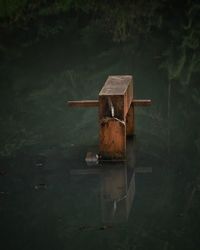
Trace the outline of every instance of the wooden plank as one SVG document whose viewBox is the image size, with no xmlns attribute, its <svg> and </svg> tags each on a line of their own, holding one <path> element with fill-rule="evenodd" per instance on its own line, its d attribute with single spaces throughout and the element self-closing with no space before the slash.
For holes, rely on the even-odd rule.
<svg viewBox="0 0 200 250">
<path fill-rule="evenodd" d="M 99 105 L 99 101 L 97 100 L 82 100 L 78 101 L 68 101 L 68 105 L 71 107 L 98 107 Z"/>
<path fill-rule="evenodd" d="M 132 76 L 109 76 L 102 89 L 99 94 L 99 119 L 101 119 L 107 117 L 114 117 L 119 119 L 125 121 L 126 115 L 127 114 L 133 98 L 133 80 Z M 114 111 L 113 116 L 111 113 L 111 107 L 112 105 Z"/>
<path fill-rule="evenodd" d="M 124 105 L 124 96 L 99 96 L 99 118 L 100 120 L 107 117 L 112 117 L 111 108 L 110 103 L 109 105 L 109 100 L 111 101 L 114 109 L 114 117 L 119 119 L 121 120 L 125 120 Z"/>
<path fill-rule="evenodd" d="M 127 114 L 126 119 L 126 135 L 129 136 L 133 136 L 134 134 L 135 129 L 135 125 L 134 110 L 134 105 L 131 105 Z"/>
<path fill-rule="evenodd" d="M 76 100 L 74 101 L 67 101 L 67 104 L 71 107 L 98 107 L 99 105 L 99 100 L 82 100 L 78 101 Z M 151 100 L 147 99 L 133 99 L 132 102 L 133 105 L 136 106 L 150 106 L 151 104 Z"/>
<path fill-rule="evenodd" d="M 125 122 L 122 121 L 116 118 L 110 118 L 109 117 L 102 119 L 100 122 L 100 156 L 104 159 L 116 159 L 125 158 L 126 150 L 126 131 Z"/>
<path fill-rule="evenodd" d="M 133 78 L 132 78 L 127 90 L 125 94 L 124 105 L 125 105 L 124 108 L 124 119 L 125 121 L 128 112 L 132 103 L 134 91 L 133 93 Z"/>
<path fill-rule="evenodd" d="M 117 75 L 113 76 L 109 76 L 106 81 L 104 85 L 99 94 L 100 96 L 111 95 L 124 95 L 127 90 L 128 86 L 131 84 L 132 80 L 132 76 L 130 75 Z"/>
<path fill-rule="evenodd" d="M 132 100 L 132 104 L 135 106 L 150 106 L 152 102 L 150 99 L 134 99 L 136 100 Z"/>
<path fill-rule="evenodd" d="M 131 105 L 133 98 L 133 78 L 129 75 L 124 76 L 109 76 L 102 89 L 99 94 L 99 111 L 100 133 L 100 154 L 103 159 L 124 159 L 126 154 L 126 116 Z"/>
</svg>

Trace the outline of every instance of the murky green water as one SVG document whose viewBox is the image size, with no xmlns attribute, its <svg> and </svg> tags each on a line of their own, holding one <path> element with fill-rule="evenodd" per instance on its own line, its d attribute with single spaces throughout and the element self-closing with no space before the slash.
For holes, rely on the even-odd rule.
<svg viewBox="0 0 200 250">
<path fill-rule="evenodd" d="M 3 156 L 0 165 L 0 217 L 1 243 L 4 249 L 146 249 L 164 249 L 198 249 L 199 243 L 199 163 L 198 154 L 191 145 L 199 142 L 194 140 L 196 124 L 198 116 L 193 105 L 183 111 L 181 104 L 185 96 L 175 93 L 173 97 L 173 110 L 171 116 L 170 141 L 169 138 L 167 120 L 167 85 L 162 72 L 158 71 L 154 59 L 154 52 L 150 46 L 139 52 L 133 51 L 130 44 L 116 46 L 104 44 L 86 46 L 74 40 L 68 47 L 60 38 L 55 41 L 46 41 L 24 52 L 23 56 L 10 63 L 4 81 L 11 82 L 3 88 L 2 101 L 2 140 L 4 144 L 1 150 Z M 130 158 L 125 164 L 105 164 L 101 166 L 87 166 L 84 159 L 87 152 L 96 149 L 98 141 L 97 109 L 69 109 L 64 101 L 75 99 L 95 99 L 108 75 L 113 74 L 133 74 L 135 79 L 135 97 L 140 98 L 151 98 L 154 104 L 149 108 L 138 108 L 136 112 L 136 137 L 132 146 L 130 142 L 128 153 Z M 192 116 L 184 115 L 190 108 L 194 108 Z"/>
</svg>

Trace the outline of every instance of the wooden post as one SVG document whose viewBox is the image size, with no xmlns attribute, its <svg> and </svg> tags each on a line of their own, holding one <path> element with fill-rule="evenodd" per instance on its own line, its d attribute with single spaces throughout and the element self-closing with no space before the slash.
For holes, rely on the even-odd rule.
<svg viewBox="0 0 200 250">
<path fill-rule="evenodd" d="M 68 101 L 68 105 L 71 107 L 99 107 L 99 128 L 100 126 L 99 135 L 99 156 L 101 160 L 124 160 L 126 156 L 126 137 L 135 135 L 135 106 L 147 106 L 151 105 L 151 100 L 147 99 L 143 99 L 135 100 L 133 97 L 134 92 L 133 89 L 133 77 L 130 75 L 121 75 L 117 76 L 109 76 L 99 94 L 99 100 L 88 100 L 72 101 Z"/>
<path fill-rule="evenodd" d="M 120 120 L 116 118 L 110 118 L 109 117 L 101 119 L 100 124 L 100 154 L 101 158 L 106 159 L 114 159 L 125 158 L 126 146 L 126 129 L 125 122 Z"/>
<path fill-rule="evenodd" d="M 126 151 L 126 118 L 130 108 L 133 98 L 133 80 L 132 76 L 127 75 L 125 76 L 109 76 L 102 89 L 99 94 L 99 114 L 100 136 L 100 146 L 99 144 L 100 152 L 100 156 L 105 159 L 124 159 Z"/>
<path fill-rule="evenodd" d="M 127 114 L 126 119 L 126 135 L 129 136 L 133 136 L 135 132 L 135 118 L 134 114 L 135 110 L 134 111 L 134 106 L 132 103 Z"/>
</svg>

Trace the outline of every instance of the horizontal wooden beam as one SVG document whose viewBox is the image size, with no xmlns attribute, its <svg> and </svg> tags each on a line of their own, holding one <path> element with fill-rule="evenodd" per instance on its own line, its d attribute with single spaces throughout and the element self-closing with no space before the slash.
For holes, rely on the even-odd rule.
<svg viewBox="0 0 200 250">
<path fill-rule="evenodd" d="M 69 101 L 67 102 L 70 107 L 98 107 L 99 105 L 99 101 L 97 100 L 82 100 L 78 101 Z"/>
<path fill-rule="evenodd" d="M 135 106 L 150 106 L 152 101 L 149 99 L 134 99 L 136 100 L 132 100 L 132 104 Z"/>
<path fill-rule="evenodd" d="M 78 101 L 69 101 L 67 102 L 70 107 L 98 107 L 99 105 L 99 101 L 97 100 L 82 100 Z M 136 100 L 132 100 L 132 104 L 135 106 L 150 106 L 151 104 L 151 100 L 147 99 L 134 99 Z"/>
</svg>

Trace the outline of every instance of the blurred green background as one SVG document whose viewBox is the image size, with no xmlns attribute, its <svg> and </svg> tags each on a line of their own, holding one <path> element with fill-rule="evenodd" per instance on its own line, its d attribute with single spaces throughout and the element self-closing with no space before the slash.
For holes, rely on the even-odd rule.
<svg viewBox="0 0 200 250">
<path fill-rule="evenodd" d="M 181 2 L 163 0 L 135 1 L 61 0 L 0 0 L 0 150 L 0 169 L 4 169 L 8 163 L 14 181 L 5 181 L 6 185 L 20 188 L 19 197 L 5 204 L 1 211 L 8 212 L 9 219 L 5 216 L 2 232 L 18 232 L 17 226 L 9 230 L 8 221 L 11 226 L 13 216 L 21 208 L 19 203 L 25 200 L 30 206 L 30 214 L 23 213 L 24 218 L 19 222 L 24 226 L 22 232 L 26 233 L 25 225 L 31 221 L 31 226 L 41 230 L 41 241 L 50 234 L 49 249 L 57 249 L 57 240 L 61 242 L 60 249 L 80 249 L 83 242 L 87 243 L 92 242 L 89 248 L 94 249 L 95 241 L 99 242 L 99 249 L 106 245 L 108 249 L 199 249 L 200 204 L 199 200 L 200 182 L 199 158 L 200 154 L 200 82 L 200 6 L 199 1 L 186 0 Z M 15 177 L 22 174 L 24 181 L 29 175 L 29 158 L 39 154 L 43 157 L 58 155 L 66 160 L 71 167 L 75 158 L 82 161 L 89 146 L 98 145 L 98 122 L 96 109 L 72 109 L 66 106 L 66 100 L 96 99 L 101 88 L 108 76 L 116 74 L 132 74 L 134 78 L 135 97 L 152 99 L 152 106 L 148 108 L 136 108 L 136 133 L 140 146 L 140 163 L 158 167 L 152 179 L 145 182 L 138 178 L 139 193 L 145 200 L 137 202 L 127 227 L 118 228 L 109 235 L 98 233 L 81 235 L 76 242 L 77 233 L 67 239 L 63 236 L 66 229 L 64 224 L 56 229 L 52 217 L 61 211 L 56 206 L 46 215 L 46 209 L 42 215 L 42 223 L 49 226 L 42 229 L 40 219 L 31 215 L 33 210 L 41 212 L 40 204 L 47 201 L 48 207 L 51 207 L 52 196 L 61 207 L 75 200 L 73 197 L 61 202 L 59 194 L 64 197 L 63 186 L 59 186 L 57 192 L 46 198 L 42 197 L 34 206 L 30 205 L 34 196 L 24 193 L 25 186 Z M 27 240 L 25 249 L 40 249 L 34 245 Z M 80 195 L 81 187 L 74 185 L 73 191 L 78 193 L 81 199 L 85 199 Z M 76 146 L 85 148 L 72 155 L 72 148 Z M 56 175 L 51 180 L 56 187 L 57 179 Z M 73 241 L 77 244 L 74 248 L 68 247 Z M 24 235 L 16 235 L 17 242 Z M 30 236 L 26 237 L 34 241 L 34 237 Z M 10 211 L 11 206 L 17 210 Z M 46 249 L 44 244 L 41 249 Z M 97 184 L 92 182 L 93 187 Z"/>
</svg>

